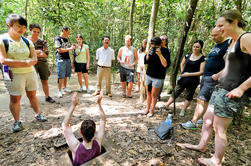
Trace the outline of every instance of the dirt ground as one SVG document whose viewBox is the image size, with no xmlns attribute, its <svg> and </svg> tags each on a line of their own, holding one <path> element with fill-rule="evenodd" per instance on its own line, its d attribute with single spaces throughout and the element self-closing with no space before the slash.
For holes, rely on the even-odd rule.
<svg viewBox="0 0 251 166">
<path fill-rule="evenodd" d="M 174 138 L 170 144 L 160 144 L 164 142 L 149 135 L 148 128 L 155 127 L 158 123 L 166 118 L 168 111 L 161 107 L 169 96 L 165 93 L 162 94 L 162 101 L 158 102 L 154 117 L 150 118 L 139 114 L 145 110 L 145 104 L 139 103 L 139 94 L 133 93 L 133 99 L 121 98 L 121 86 L 118 75 L 114 75 L 113 80 L 112 89 L 113 97 L 111 98 L 104 96 L 102 103 L 107 117 L 106 136 L 117 148 L 113 156 L 102 163 L 97 165 L 150 165 L 154 160 L 162 162 L 165 165 L 198 165 L 197 158 L 201 156 L 210 157 L 214 152 L 214 140 L 212 138 L 205 153 L 202 153 L 189 150 L 183 150 L 175 144 L 178 142 L 198 143 L 200 138 L 201 126 L 194 130 L 185 130 L 181 128 L 179 124 L 191 119 L 195 106 L 195 99 L 183 118 L 175 116 L 172 123 L 176 126 Z M 1 79 L 0 82 L 0 165 L 4 166 L 17 165 L 24 166 L 28 165 L 31 166 L 44 165 L 49 166 L 56 165 L 60 165 L 60 158 L 66 151 L 67 147 L 59 148 L 54 146 L 64 141 L 61 128 L 61 123 L 71 103 L 71 94 L 65 94 L 63 98 L 57 98 L 57 85 L 55 72 L 51 74 L 49 81 L 51 96 L 56 99 L 57 104 L 49 104 L 45 102 L 43 93 L 41 89 L 41 82 L 37 95 L 39 100 L 41 112 L 46 115 L 48 121 L 43 123 L 35 121 L 33 112 L 26 97 L 23 97 L 21 103 L 21 120 L 24 127 L 23 131 L 16 133 L 12 133 L 13 118 L 8 108 L 9 102 L 9 97 Z M 243 115 L 240 125 L 231 125 L 228 131 L 228 144 L 223 165 L 233 166 L 238 165 L 251 165 L 251 128 L 250 109 L 246 109 Z M 98 123 L 99 122 L 98 109 L 95 103 L 97 98 L 85 93 L 78 94 L 81 102 L 74 113 L 71 123 L 75 129 L 77 124 L 84 120 L 89 118 L 93 119 Z M 77 75 L 73 74 L 68 85 L 74 91 L 78 91 Z M 89 79 L 90 88 L 94 93 L 96 80 L 95 75 L 90 75 Z M 179 98 L 177 102 L 178 113 L 183 99 Z"/>
</svg>

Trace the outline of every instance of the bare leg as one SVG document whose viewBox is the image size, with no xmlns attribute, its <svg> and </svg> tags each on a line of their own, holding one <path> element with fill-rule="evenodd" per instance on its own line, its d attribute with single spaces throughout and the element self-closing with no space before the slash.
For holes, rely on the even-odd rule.
<svg viewBox="0 0 251 166">
<path fill-rule="evenodd" d="M 151 98 L 152 98 L 151 103 L 151 108 L 150 113 L 152 113 L 153 115 L 154 111 L 157 101 L 157 95 L 159 92 L 160 88 L 156 88 L 152 87 Z"/>
<path fill-rule="evenodd" d="M 84 73 L 83 76 L 85 81 L 85 85 L 87 89 L 88 87 L 88 73 Z"/>
<path fill-rule="evenodd" d="M 133 95 L 131 93 L 133 86 L 133 82 L 129 82 L 128 85 L 128 96 L 129 96 Z"/>
<path fill-rule="evenodd" d="M 15 121 L 20 120 L 20 101 L 22 96 L 14 96 L 10 95 L 10 102 L 9 107 L 12 114 L 14 118 Z"/>
<path fill-rule="evenodd" d="M 145 112 L 144 113 L 145 115 L 148 114 L 149 110 L 150 110 L 152 97 L 151 96 L 151 92 L 148 92 L 148 87 L 146 84 L 147 98 L 147 107 Z"/>
<path fill-rule="evenodd" d="M 126 82 L 122 82 L 122 88 L 123 94 L 126 94 Z"/>
<path fill-rule="evenodd" d="M 65 77 L 63 81 L 64 88 L 68 87 L 67 86 L 67 77 Z"/>
<path fill-rule="evenodd" d="M 41 80 L 43 90 L 46 98 L 49 96 L 49 89 L 48 84 L 48 80 Z"/>
<path fill-rule="evenodd" d="M 191 101 L 186 100 L 185 99 L 184 104 L 182 109 L 185 111 L 186 111 L 186 109 L 190 106 L 191 102 Z"/>
<path fill-rule="evenodd" d="M 81 72 L 77 72 L 78 82 L 81 88 L 82 86 L 83 88 L 82 79 L 82 73 Z"/>
<path fill-rule="evenodd" d="M 34 91 L 26 91 L 26 94 L 30 102 L 31 106 L 33 109 L 36 115 L 37 114 L 39 113 L 39 105 L 36 95 L 36 90 Z"/>
<path fill-rule="evenodd" d="M 201 137 L 199 145 L 183 144 L 179 144 L 183 146 L 189 149 L 198 151 L 205 152 L 206 148 L 211 136 L 213 124 L 214 122 L 214 110 L 213 106 L 209 106 L 204 116 L 203 117 L 203 123 Z"/>
<path fill-rule="evenodd" d="M 64 79 L 58 79 L 58 90 L 61 91 L 62 90 L 62 86 L 63 82 Z"/>
<path fill-rule="evenodd" d="M 173 103 L 174 99 L 173 97 L 170 97 L 167 103 L 166 102 L 166 107 L 168 107 Z"/>
<path fill-rule="evenodd" d="M 198 98 L 197 99 L 197 103 L 195 111 L 193 117 L 192 121 L 195 125 L 196 123 L 204 113 L 207 109 L 208 105 L 208 102 L 201 100 Z"/>
</svg>

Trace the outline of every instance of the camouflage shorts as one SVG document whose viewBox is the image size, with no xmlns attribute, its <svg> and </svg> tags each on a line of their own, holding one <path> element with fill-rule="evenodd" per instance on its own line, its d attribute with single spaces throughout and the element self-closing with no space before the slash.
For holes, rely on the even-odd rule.
<svg viewBox="0 0 251 166">
<path fill-rule="evenodd" d="M 210 105 L 214 107 L 214 111 L 215 115 L 222 117 L 229 118 L 233 118 L 235 113 L 242 111 L 244 108 L 244 106 L 248 104 L 248 99 L 245 95 L 240 98 L 229 99 L 226 95 L 229 91 L 226 90 L 218 87 L 216 87 L 211 97 L 209 104 Z"/>
</svg>

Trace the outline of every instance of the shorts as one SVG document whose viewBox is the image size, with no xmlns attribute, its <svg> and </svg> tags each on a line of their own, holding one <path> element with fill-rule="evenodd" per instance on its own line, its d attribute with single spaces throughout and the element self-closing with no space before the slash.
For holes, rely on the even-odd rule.
<svg viewBox="0 0 251 166">
<path fill-rule="evenodd" d="M 185 99 L 189 101 L 192 101 L 193 100 L 193 96 L 195 92 L 196 88 L 186 88 L 181 86 L 177 84 L 174 90 L 175 94 L 175 96 L 173 92 L 172 94 L 172 97 L 175 98 L 177 98 L 185 89 L 185 93 L 184 96 L 185 94 Z"/>
<path fill-rule="evenodd" d="M 41 80 L 48 80 L 48 79 L 50 75 L 49 66 L 48 68 L 48 63 L 46 62 L 42 62 L 38 61 L 38 63 L 34 66 L 36 70 L 39 75 Z"/>
<path fill-rule="evenodd" d="M 230 92 L 222 88 L 216 87 L 211 97 L 209 104 L 211 106 L 214 108 L 214 114 L 220 117 L 228 118 L 232 119 L 234 116 L 234 114 L 244 109 L 244 106 L 248 104 L 248 97 L 244 95 L 240 98 L 229 99 L 226 95 L 226 94 Z"/>
<path fill-rule="evenodd" d="M 159 88 L 159 90 L 162 86 L 164 82 L 164 79 L 159 79 L 151 77 L 147 75 L 146 74 L 146 78 L 145 83 L 148 87 L 151 83 L 152 85 L 152 87 L 157 88 Z"/>
<path fill-rule="evenodd" d="M 57 59 L 56 61 L 57 69 L 57 73 L 58 79 L 62 79 L 66 77 L 70 77 L 71 75 L 71 60 L 69 59 Z"/>
<path fill-rule="evenodd" d="M 197 97 L 201 100 L 207 102 L 209 101 L 212 94 L 215 86 L 217 85 L 218 81 L 214 81 L 212 78 L 212 76 L 203 76 L 200 84 L 200 91 Z"/>
<path fill-rule="evenodd" d="M 121 82 L 134 82 L 134 70 L 132 69 L 127 69 L 121 66 L 120 67 L 120 78 Z"/>
<path fill-rule="evenodd" d="M 86 70 L 86 65 L 88 64 L 84 63 L 80 63 L 74 62 L 75 72 L 89 73 L 88 72 L 87 68 Z"/>
<path fill-rule="evenodd" d="M 23 95 L 26 91 L 33 91 L 38 89 L 38 80 L 37 75 L 35 71 L 33 71 L 29 73 L 19 74 L 13 73 L 13 77 L 12 81 L 10 80 L 4 80 L 5 85 L 10 95 L 15 96 L 19 96 Z"/>
</svg>

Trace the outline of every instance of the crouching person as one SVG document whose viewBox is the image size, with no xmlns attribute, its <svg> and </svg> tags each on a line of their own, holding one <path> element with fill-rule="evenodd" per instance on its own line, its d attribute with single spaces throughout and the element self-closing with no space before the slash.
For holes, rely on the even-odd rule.
<svg viewBox="0 0 251 166">
<path fill-rule="evenodd" d="M 94 121 L 92 120 L 86 120 L 82 122 L 80 129 L 80 134 L 81 134 L 83 138 L 83 142 L 80 142 L 74 135 L 70 125 L 71 118 L 74 111 L 79 102 L 79 98 L 77 97 L 77 93 L 74 93 L 72 97 L 72 104 L 69 110 L 69 111 L 65 117 L 63 122 L 62 125 L 64 136 L 71 152 L 72 152 L 73 164 L 75 166 L 83 164 L 92 159 L 98 156 L 101 152 L 102 142 L 104 137 L 105 129 L 106 117 L 101 105 L 102 96 L 103 96 L 101 92 L 101 94 L 98 98 L 97 103 L 99 108 L 100 118 L 100 124 L 99 128 L 96 133 L 96 125 Z"/>
</svg>

